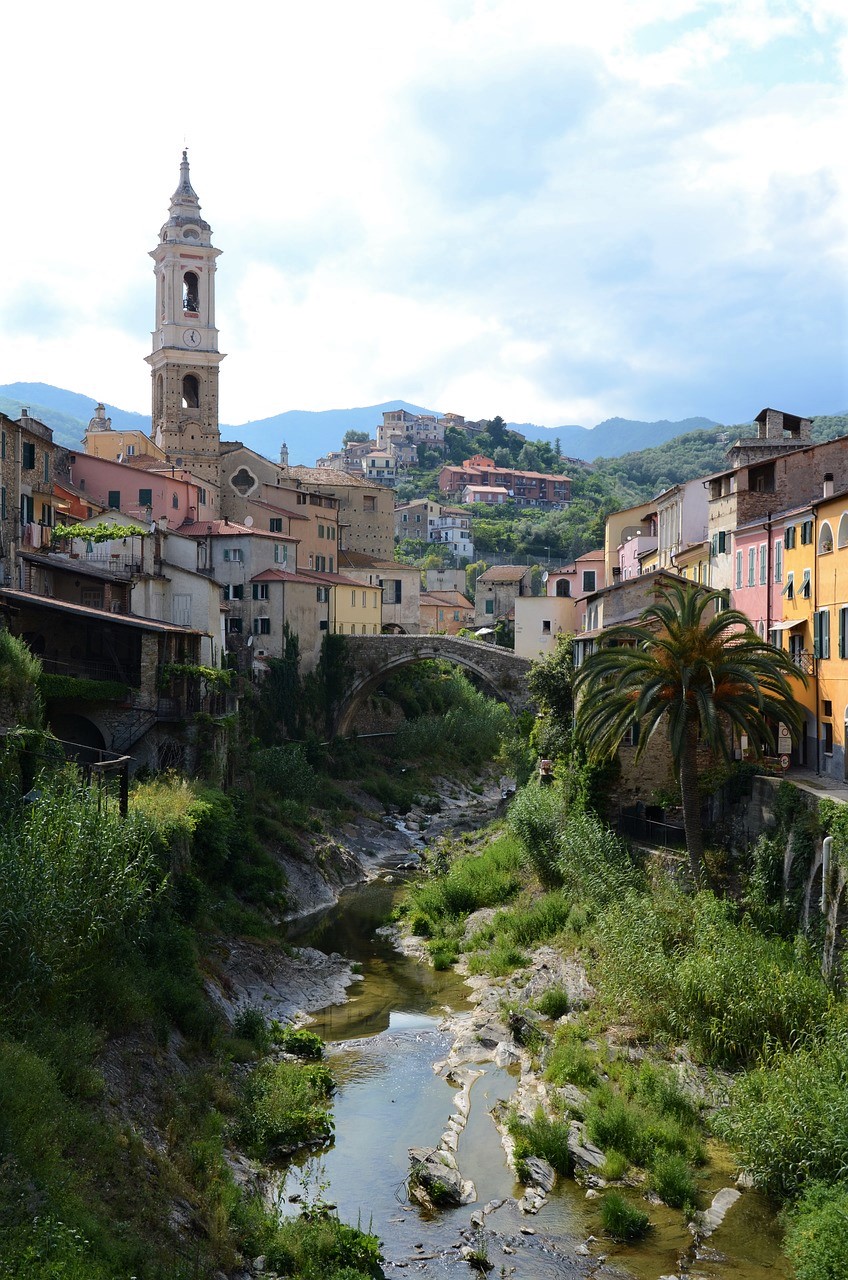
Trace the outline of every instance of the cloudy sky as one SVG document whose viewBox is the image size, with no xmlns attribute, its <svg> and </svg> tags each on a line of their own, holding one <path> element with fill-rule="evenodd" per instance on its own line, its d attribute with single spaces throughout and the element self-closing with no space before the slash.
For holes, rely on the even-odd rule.
<svg viewBox="0 0 848 1280">
<path fill-rule="evenodd" d="M 341 408 L 399 397 L 440 410 L 547 425 L 593 424 L 609 416 L 674 419 L 699 413 L 724 422 L 747 421 L 766 404 L 809 415 L 848 410 L 846 176 L 848 33 L 845 0 L 338 0 L 151 5 L 33 0 L 4 16 L 3 268 L 0 278 L 0 381 L 45 381 L 146 413 L 154 287 L 150 258 L 187 143 L 193 183 L 219 249 L 218 314 L 222 350 L 221 419 L 236 424 L 289 409 Z"/>
</svg>

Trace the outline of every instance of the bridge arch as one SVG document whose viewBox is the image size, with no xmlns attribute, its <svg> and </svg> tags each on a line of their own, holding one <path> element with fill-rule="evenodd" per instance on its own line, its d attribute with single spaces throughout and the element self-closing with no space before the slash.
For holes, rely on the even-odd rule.
<svg viewBox="0 0 848 1280">
<path fill-rule="evenodd" d="M 518 657 L 511 651 L 453 637 L 434 635 L 384 635 L 346 638 L 346 650 L 351 662 L 352 678 L 336 716 L 335 732 L 341 737 L 351 732 L 360 705 L 391 673 L 420 662 L 433 660 L 448 661 L 475 675 L 489 695 L 507 704 L 514 714 L 531 705 L 525 681 L 530 668 L 529 660 Z"/>
</svg>

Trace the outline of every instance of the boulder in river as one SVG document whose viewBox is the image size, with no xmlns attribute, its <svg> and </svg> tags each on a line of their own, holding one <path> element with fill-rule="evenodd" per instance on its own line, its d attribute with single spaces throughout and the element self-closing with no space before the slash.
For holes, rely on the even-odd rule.
<svg viewBox="0 0 848 1280">
<path fill-rule="evenodd" d="M 409 1148 L 411 1167 L 409 1182 L 411 1187 L 418 1187 L 424 1190 L 433 1205 L 460 1205 L 463 1201 L 463 1182 L 458 1170 L 445 1163 L 444 1154 L 433 1148 Z"/>
<path fill-rule="evenodd" d="M 529 1156 L 523 1159 L 523 1171 L 526 1183 L 548 1192 L 553 1188 L 556 1180 L 556 1173 L 552 1166 L 542 1158 L 535 1156 Z"/>
<path fill-rule="evenodd" d="M 589 1140 L 584 1126 L 580 1122 L 572 1121 L 569 1127 L 568 1147 L 575 1165 L 575 1170 L 583 1171 L 601 1168 L 605 1164 L 606 1158 L 604 1153 Z"/>
</svg>

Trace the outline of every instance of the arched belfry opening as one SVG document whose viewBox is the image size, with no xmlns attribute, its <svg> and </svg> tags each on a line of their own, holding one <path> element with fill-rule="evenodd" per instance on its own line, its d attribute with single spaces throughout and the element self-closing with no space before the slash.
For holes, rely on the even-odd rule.
<svg viewBox="0 0 848 1280">
<path fill-rule="evenodd" d="M 195 409 L 199 408 L 199 381 L 196 375 L 192 374 L 187 374 L 183 377 L 182 386 L 182 407 L 185 409 Z"/>
<path fill-rule="evenodd" d="M 556 581 L 556 596 L 560 598 L 570 596 L 570 583 L 568 579 L 561 578 Z"/>
<path fill-rule="evenodd" d="M 186 313 L 195 314 L 199 313 L 199 283 L 197 274 L 193 271 L 186 271 L 183 276 L 183 308 Z"/>
</svg>

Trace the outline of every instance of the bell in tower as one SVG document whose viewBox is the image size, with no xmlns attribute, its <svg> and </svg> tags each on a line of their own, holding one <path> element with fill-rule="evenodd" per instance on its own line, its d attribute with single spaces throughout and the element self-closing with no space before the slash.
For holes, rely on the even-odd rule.
<svg viewBox="0 0 848 1280">
<path fill-rule="evenodd" d="M 220 251 L 211 244 L 211 226 L 202 218 L 198 197 L 191 184 L 187 151 L 183 151 L 178 185 L 171 199 L 168 219 L 160 230 L 158 246 L 152 251 L 156 284 L 155 321 L 152 353 L 146 358 L 152 373 L 152 433 L 157 444 L 197 480 L 199 491 L 196 519 L 212 519 L 219 511 L 220 462 L 220 436 L 218 422 L 218 366 L 224 357 L 218 350 L 218 332 L 215 326 L 215 263 Z"/>
</svg>

